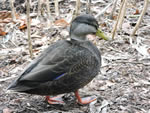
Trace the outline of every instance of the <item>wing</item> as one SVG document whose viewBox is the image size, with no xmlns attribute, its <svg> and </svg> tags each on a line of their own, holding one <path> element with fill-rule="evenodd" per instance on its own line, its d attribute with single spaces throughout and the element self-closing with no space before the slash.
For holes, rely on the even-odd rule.
<svg viewBox="0 0 150 113">
<path fill-rule="evenodd" d="M 52 61 L 54 56 L 58 53 L 55 52 L 60 49 L 58 48 L 61 48 L 61 46 L 70 46 L 69 43 L 63 40 L 62 40 L 60 41 L 59 41 L 55 43 L 50 46 L 45 50 L 42 52 L 40 56 L 39 56 L 30 63 L 24 70 L 25 71 L 21 71 L 23 72 L 21 73 L 19 78 L 20 78 L 31 72 L 37 68 L 38 67 L 39 69 L 39 65 L 43 64 L 44 65 L 43 61 L 44 62 L 48 64 L 49 61 L 51 64 L 51 60 Z M 51 65 L 50 63 L 49 65 Z"/>
<path fill-rule="evenodd" d="M 42 52 L 40 56 L 39 56 L 29 64 L 21 74 L 18 79 L 11 84 L 8 88 L 9 89 L 15 90 L 17 87 L 29 85 L 29 86 L 33 86 L 33 87 L 38 84 L 47 81 L 51 81 L 55 79 L 63 73 L 64 73 L 63 69 L 62 71 L 58 70 L 57 72 L 58 63 L 59 64 L 61 65 L 65 60 L 63 55 L 66 48 L 70 47 L 72 45 L 68 42 L 70 41 L 61 40 L 63 41 L 59 41 L 53 44 L 44 51 Z"/>
<path fill-rule="evenodd" d="M 74 46 L 67 42 L 62 42 L 57 44 L 57 47 L 53 48 L 54 47 L 51 47 L 48 49 L 31 64 L 23 73 L 15 83 L 16 83 L 15 86 L 17 90 L 18 91 L 32 89 L 39 86 L 40 85 L 49 81 L 59 80 L 62 77 L 67 77 L 79 72 L 86 68 L 87 69 L 91 66 L 93 65 L 93 58 L 95 58 L 90 51 L 85 48 L 77 46 Z"/>
<path fill-rule="evenodd" d="M 30 73 L 28 73 L 20 78 L 19 81 L 30 81 L 43 82 L 52 81 L 58 79 L 63 76 L 67 74 L 71 74 L 76 72 L 85 67 L 91 63 L 91 57 L 92 54 L 86 49 L 81 47 L 71 46 L 65 45 L 63 44 L 64 46 L 54 49 L 53 50 L 53 51 L 45 56 L 36 67 L 31 70 Z"/>
</svg>

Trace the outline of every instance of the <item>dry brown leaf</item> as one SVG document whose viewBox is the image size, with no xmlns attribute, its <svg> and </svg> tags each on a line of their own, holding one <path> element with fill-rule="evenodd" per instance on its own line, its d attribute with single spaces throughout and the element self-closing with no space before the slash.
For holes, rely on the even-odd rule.
<svg viewBox="0 0 150 113">
<path fill-rule="evenodd" d="M 27 27 L 27 23 L 25 19 L 19 19 L 21 20 L 20 23 L 19 29 L 22 30 L 26 29 Z M 32 22 L 32 18 L 30 21 Z"/>
<path fill-rule="evenodd" d="M 16 20 L 17 19 L 21 18 L 20 17 L 19 14 L 15 13 Z"/>
<path fill-rule="evenodd" d="M 13 20 L 10 18 L 6 18 L 8 19 L 0 20 L 0 23 L 9 23 Z"/>
<path fill-rule="evenodd" d="M 6 32 L 4 32 L 1 28 L 0 31 L 0 36 L 4 36 L 8 33 Z"/>
<path fill-rule="evenodd" d="M 117 20 L 117 15 L 113 15 L 112 18 L 113 20 Z"/>
<path fill-rule="evenodd" d="M 11 11 L 0 11 L 0 19 L 5 20 L 3 19 L 12 18 L 11 13 Z M 19 14 L 16 13 L 15 15 L 18 20 L 19 18 Z"/>
<path fill-rule="evenodd" d="M 136 15 L 140 14 L 140 12 L 137 8 L 136 10 L 137 11 L 133 14 Z"/>
<path fill-rule="evenodd" d="M 19 29 L 22 30 L 26 29 L 28 27 L 26 26 L 28 25 L 24 24 L 20 26 Z"/>
<path fill-rule="evenodd" d="M 106 27 L 108 25 L 105 23 L 106 22 L 100 24 L 101 27 Z"/>
<path fill-rule="evenodd" d="M 57 26 L 64 26 L 64 27 L 70 24 L 63 19 L 58 19 L 60 20 L 57 20 L 53 23 Z"/>
<path fill-rule="evenodd" d="M 5 20 L 3 19 L 10 18 L 11 18 L 11 12 L 9 11 L 0 11 L 0 19 Z"/>
<path fill-rule="evenodd" d="M 40 51 L 38 50 L 40 49 L 33 49 L 33 53 L 34 51 L 35 53 Z"/>
</svg>

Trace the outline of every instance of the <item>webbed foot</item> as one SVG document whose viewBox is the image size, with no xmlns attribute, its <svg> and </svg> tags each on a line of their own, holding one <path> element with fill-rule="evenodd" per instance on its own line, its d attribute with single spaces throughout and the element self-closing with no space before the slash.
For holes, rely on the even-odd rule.
<svg viewBox="0 0 150 113">
<path fill-rule="evenodd" d="M 97 98 L 94 96 L 89 97 L 85 97 L 81 99 L 81 96 L 80 98 L 79 94 L 77 90 L 75 93 L 76 98 L 77 98 L 79 103 L 82 104 L 88 104 L 96 100 Z"/>
<path fill-rule="evenodd" d="M 64 104 L 64 103 L 61 97 L 63 96 L 59 96 L 51 97 L 50 99 L 50 96 L 46 96 L 46 100 L 47 100 L 49 104 Z"/>
</svg>

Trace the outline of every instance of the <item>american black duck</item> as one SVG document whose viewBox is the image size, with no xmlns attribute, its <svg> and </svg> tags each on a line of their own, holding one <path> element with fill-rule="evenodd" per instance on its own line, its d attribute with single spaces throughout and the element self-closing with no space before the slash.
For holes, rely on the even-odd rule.
<svg viewBox="0 0 150 113">
<path fill-rule="evenodd" d="M 95 45 L 91 42 L 86 39 L 86 36 L 90 34 L 98 34 L 98 23 L 94 17 L 90 15 L 86 14 L 77 17 L 73 20 L 70 29 L 70 40 L 64 40 L 58 41 L 50 46 L 38 57 L 30 63 L 28 67 L 24 70 L 18 79 L 10 85 L 8 89 L 31 94 L 46 95 L 47 97 L 48 102 L 52 104 L 56 102 L 62 102 L 54 99 L 55 98 L 51 98 L 47 95 L 56 95 L 66 93 L 75 92 L 75 96 L 77 97 L 79 103 L 83 104 L 87 104 L 95 100 L 95 98 L 88 98 L 84 100 L 81 99 L 78 93 L 78 89 L 82 88 L 83 87 L 87 84 L 97 75 L 100 70 L 101 62 L 101 55 L 99 51 Z"/>
</svg>

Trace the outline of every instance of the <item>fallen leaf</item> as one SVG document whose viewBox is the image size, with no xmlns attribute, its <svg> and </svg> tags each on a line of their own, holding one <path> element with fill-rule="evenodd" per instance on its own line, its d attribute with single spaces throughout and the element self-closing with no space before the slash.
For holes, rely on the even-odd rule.
<svg viewBox="0 0 150 113">
<path fill-rule="evenodd" d="M 3 19 L 10 18 L 11 18 L 11 12 L 9 11 L 0 11 L 0 19 L 5 20 Z"/>
<path fill-rule="evenodd" d="M 12 22 L 12 19 L 10 18 L 6 18 L 8 19 L 0 20 L 0 23 L 8 23 Z"/>
<path fill-rule="evenodd" d="M 58 19 L 60 20 L 57 20 L 53 23 L 57 26 L 64 26 L 64 27 L 70 24 L 63 19 Z"/>
<path fill-rule="evenodd" d="M 15 13 L 16 20 L 17 19 L 21 18 L 20 17 L 19 14 Z"/>
<path fill-rule="evenodd" d="M 26 26 L 28 25 L 24 24 L 20 26 L 19 29 L 22 30 L 26 29 L 28 27 Z"/>
<path fill-rule="evenodd" d="M 112 18 L 113 20 L 117 20 L 117 15 L 113 15 Z"/>
<path fill-rule="evenodd" d="M 140 14 L 140 12 L 137 8 L 136 10 L 137 11 L 133 14 L 136 15 Z"/>
<path fill-rule="evenodd" d="M 108 25 L 105 23 L 106 22 L 100 24 L 101 27 L 106 27 Z"/>
<path fill-rule="evenodd" d="M 27 23 L 25 19 L 19 19 L 21 20 L 20 23 L 19 29 L 22 30 L 26 29 L 27 27 Z M 32 19 L 29 20 L 32 22 Z"/>
<path fill-rule="evenodd" d="M 38 50 L 40 49 L 33 49 L 33 53 L 34 51 L 35 53 L 40 51 Z"/>
<path fill-rule="evenodd" d="M 0 36 L 4 36 L 8 33 L 6 32 L 4 32 L 1 28 L 0 31 Z"/>
</svg>

